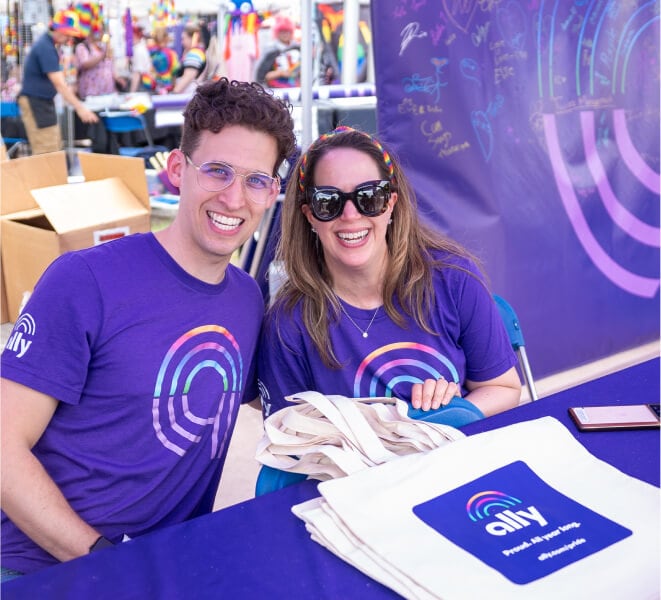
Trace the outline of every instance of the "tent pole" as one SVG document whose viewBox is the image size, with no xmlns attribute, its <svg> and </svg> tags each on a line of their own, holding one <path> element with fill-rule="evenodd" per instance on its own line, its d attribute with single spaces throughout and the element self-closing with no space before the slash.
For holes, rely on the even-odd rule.
<svg viewBox="0 0 661 600">
<path fill-rule="evenodd" d="M 357 56 L 358 40 L 359 6 L 359 0 L 344 0 L 344 9 L 343 32 L 344 41 L 342 55 L 342 71 L 341 80 L 343 85 L 354 85 L 357 81 Z"/>
<path fill-rule="evenodd" d="M 313 61 L 312 50 L 312 6 L 313 0 L 301 0 L 301 32 L 302 36 L 301 45 L 301 67 L 300 96 L 302 115 L 302 133 L 300 143 L 302 152 L 306 151 L 312 141 L 312 65 Z"/>
</svg>

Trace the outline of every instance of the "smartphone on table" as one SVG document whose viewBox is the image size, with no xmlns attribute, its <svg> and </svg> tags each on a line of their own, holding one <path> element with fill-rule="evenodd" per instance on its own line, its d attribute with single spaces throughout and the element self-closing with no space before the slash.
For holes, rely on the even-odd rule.
<svg viewBox="0 0 661 600">
<path fill-rule="evenodd" d="M 659 428 L 661 423 L 660 414 L 660 404 L 636 404 L 633 405 L 593 406 L 575 407 L 569 408 L 569 414 L 581 431 L 597 431 L 623 429 L 638 429 Z"/>
</svg>

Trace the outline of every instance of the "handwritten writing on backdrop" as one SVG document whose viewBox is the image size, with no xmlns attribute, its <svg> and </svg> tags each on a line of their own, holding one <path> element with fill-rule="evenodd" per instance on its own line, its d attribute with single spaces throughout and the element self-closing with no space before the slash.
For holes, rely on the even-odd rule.
<svg viewBox="0 0 661 600">
<path fill-rule="evenodd" d="M 658 338 L 659 260 L 659 120 L 659 0 L 519 0 L 380 0 L 372 9 L 375 50 L 379 134 L 396 150 L 417 190 L 421 213 L 434 225 L 466 244 L 483 259 L 494 288 L 512 300 L 526 325 L 528 347 L 541 374 L 553 372 Z"/>
</svg>

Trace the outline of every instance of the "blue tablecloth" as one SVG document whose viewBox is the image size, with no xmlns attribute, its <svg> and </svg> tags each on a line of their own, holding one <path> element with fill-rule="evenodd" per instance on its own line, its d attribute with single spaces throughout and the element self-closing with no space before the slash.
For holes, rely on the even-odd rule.
<svg viewBox="0 0 661 600">
<path fill-rule="evenodd" d="M 307 481 L 296 485 L 185 523 L 162 530 L 124 544 L 8 582 L 2 586 L 2 599 L 21 598 L 160 598 L 207 598 L 330 599 L 357 600 L 395 598 L 395 593 L 367 577 L 310 539 L 303 523 L 290 512 L 291 506 L 317 495 L 316 482 Z M 593 454 L 635 477 L 659 486 L 659 430 L 580 433 L 570 420 L 566 410 L 571 406 L 602 404 L 629 404 L 659 401 L 659 360 L 655 359 L 606 377 L 467 426 L 463 429 L 468 435 L 549 414 L 561 420 Z"/>
</svg>

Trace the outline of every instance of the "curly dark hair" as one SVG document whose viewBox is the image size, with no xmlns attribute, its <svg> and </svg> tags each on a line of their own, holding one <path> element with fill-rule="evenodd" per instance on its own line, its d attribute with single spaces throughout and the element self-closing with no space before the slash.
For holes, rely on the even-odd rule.
<svg viewBox="0 0 661 600">
<path fill-rule="evenodd" d="M 217 81 L 208 82 L 198 87 L 195 94 L 185 108 L 180 150 L 190 156 L 198 147 L 201 134 L 206 130 L 216 133 L 228 125 L 241 125 L 267 134 L 276 139 L 278 154 L 272 175 L 276 176 L 280 166 L 284 160 L 293 156 L 296 149 L 296 140 L 293 131 L 294 126 L 289 103 L 274 96 L 257 83 L 231 81 L 226 78 L 222 78 Z"/>
</svg>

